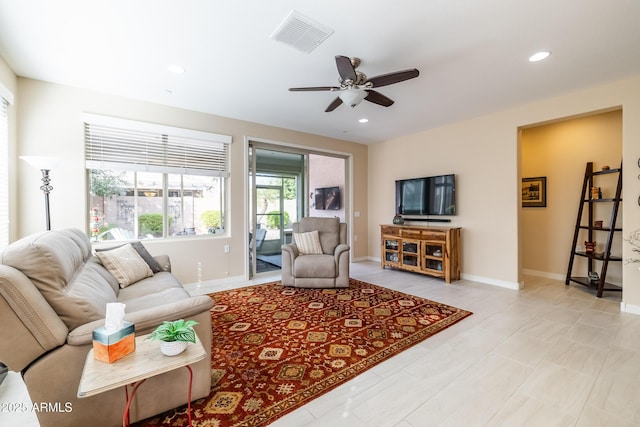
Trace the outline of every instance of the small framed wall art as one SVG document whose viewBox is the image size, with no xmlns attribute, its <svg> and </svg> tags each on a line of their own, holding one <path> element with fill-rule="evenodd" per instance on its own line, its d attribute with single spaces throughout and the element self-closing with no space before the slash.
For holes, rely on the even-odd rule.
<svg viewBox="0 0 640 427">
<path fill-rule="evenodd" d="M 533 178 L 522 178 L 522 207 L 546 207 L 546 177 L 535 177 Z"/>
</svg>

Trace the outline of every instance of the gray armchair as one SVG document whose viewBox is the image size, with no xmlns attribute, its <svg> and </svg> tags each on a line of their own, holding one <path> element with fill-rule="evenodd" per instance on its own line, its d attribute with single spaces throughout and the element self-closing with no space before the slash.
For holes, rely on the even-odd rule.
<svg viewBox="0 0 640 427">
<path fill-rule="evenodd" d="M 314 288 L 340 288 L 349 286 L 349 258 L 350 248 L 347 244 L 347 228 L 346 223 L 340 223 L 339 218 L 324 218 L 308 217 L 303 219 L 298 223 L 293 223 L 293 230 L 294 236 L 293 243 L 282 245 L 282 284 L 286 286 Z M 304 254 L 296 244 L 296 234 L 314 232 L 317 229 L 321 253 Z"/>
</svg>

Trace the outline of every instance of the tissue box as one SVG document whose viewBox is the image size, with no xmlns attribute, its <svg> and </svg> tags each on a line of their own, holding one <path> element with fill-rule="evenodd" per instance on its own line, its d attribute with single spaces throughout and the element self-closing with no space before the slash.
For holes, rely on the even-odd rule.
<svg viewBox="0 0 640 427">
<path fill-rule="evenodd" d="M 130 322 L 124 321 L 122 328 L 116 331 L 107 331 L 104 326 L 94 330 L 92 334 L 93 338 L 94 359 L 108 363 L 112 363 L 125 356 L 131 353 L 135 350 L 135 325 Z"/>
</svg>

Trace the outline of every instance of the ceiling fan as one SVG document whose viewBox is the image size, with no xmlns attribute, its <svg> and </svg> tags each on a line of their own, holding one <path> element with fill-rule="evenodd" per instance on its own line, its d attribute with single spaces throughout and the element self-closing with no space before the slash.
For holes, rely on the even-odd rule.
<svg viewBox="0 0 640 427">
<path fill-rule="evenodd" d="M 326 109 L 325 112 L 330 112 L 334 110 L 343 103 L 353 107 L 357 106 L 363 99 L 373 103 L 387 107 L 392 105 L 394 101 L 373 89 L 418 77 L 419 73 L 418 69 L 411 69 L 379 75 L 369 79 L 364 73 L 356 70 L 361 61 L 359 58 L 351 58 L 339 55 L 335 57 L 338 72 L 340 77 L 338 86 L 305 87 L 293 88 L 289 88 L 289 91 L 333 91 L 340 92 L 338 96 Z"/>
</svg>

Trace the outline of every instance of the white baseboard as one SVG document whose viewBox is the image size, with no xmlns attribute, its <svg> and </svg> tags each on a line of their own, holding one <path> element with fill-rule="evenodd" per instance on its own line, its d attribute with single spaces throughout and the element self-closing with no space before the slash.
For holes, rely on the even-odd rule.
<svg viewBox="0 0 640 427">
<path fill-rule="evenodd" d="M 491 285 L 509 289 L 514 290 L 519 290 L 523 288 L 524 284 L 522 283 L 513 282 L 489 278 L 481 276 L 473 275 L 462 273 L 461 276 L 462 279 Z"/>
<path fill-rule="evenodd" d="M 525 274 L 533 276 L 551 279 L 563 281 L 567 280 L 566 279 L 566 275 L 562 274 L 547 272 L 527 269 L 523 269 L 522 271 L 524 275 Z"/>
<path fill-rule="evenodd" d="M 628 304 L 621 302 L 620 305 L 620 310 L 623 312 L 629 313 L 631 314 L 640 315 L 640 306 L 636 305 Z"/>
</svg>

